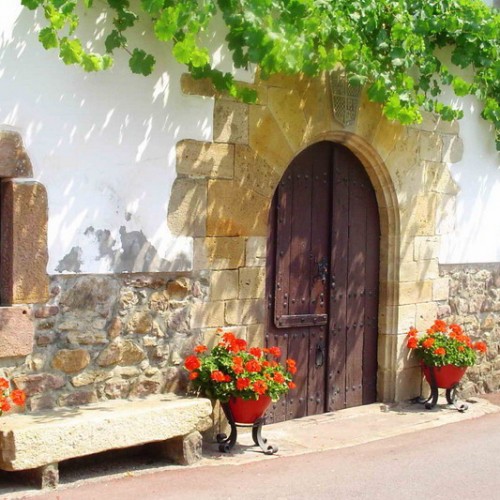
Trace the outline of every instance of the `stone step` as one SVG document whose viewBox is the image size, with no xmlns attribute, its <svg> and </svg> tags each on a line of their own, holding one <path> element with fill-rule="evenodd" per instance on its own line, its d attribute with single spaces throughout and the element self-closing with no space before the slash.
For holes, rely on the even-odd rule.
<svg viewBox="0 0 500 500">
<path fill-rule="evenodd" d="M 13 414 L 0 418 L 0 468 L 7 471 L 34 470 L 42 486 L 55 486 L 57 482 L 57 463 L 64 460 L 115 449 L 124 448 L 154 442 L 166 442 L 162 449 L 162 455 L 184 464 L 192 463 L 201 457 L 201 432 L 212 426 L 212 407 L 209 399 L 197 398 L 184 398 L 169 394 L 152 396 L 145 399 L 129 400 L 111 400 L 75 408 L 60 408 L 27 414 Z"/>
</svg>

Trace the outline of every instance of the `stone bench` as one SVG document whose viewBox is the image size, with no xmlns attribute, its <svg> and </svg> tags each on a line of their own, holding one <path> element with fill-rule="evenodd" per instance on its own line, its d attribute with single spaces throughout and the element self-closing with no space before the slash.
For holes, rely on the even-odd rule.
<svg viewBox="0 0 500 500">
<path fill-rule="evenodd" d="M 145 399 L 133 400 L 111 400 L 75 408 L 60 408 L 25 414 L 4 415 L 0 419 L 0 469 L 7 471 L 29 471 L 27 475 L 41 487 L 56 487 L 59 479 L 58 462 L 72 458 L 154 442 L 162 456 L 181 464 L 191 464 L 201 457 L 202 438 L 200 433 L 212 425 L 211 417 L 212 407 L 208 399 L 178 397 L 170 394 L 152 396 Z"/>
</svg>

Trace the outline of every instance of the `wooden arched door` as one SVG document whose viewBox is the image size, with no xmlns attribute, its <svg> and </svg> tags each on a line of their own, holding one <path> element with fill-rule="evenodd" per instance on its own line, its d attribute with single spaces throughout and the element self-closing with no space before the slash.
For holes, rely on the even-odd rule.
<svg viewBox="0 0 500 500">
<path fill-rule="evenodd" d="M 274 195 L 269 224 L 266 290 L 268 301 L 266 344 L 280 346 L 284 356 L 296 359 L 298 370 L 295 380 L 298 387 L 274 405 L 268 416 L 271 421 L 281 421 L 374 402 L 376 398 L 379 255 L 380 232 L 378 210 L 374 189 L 361 163 L 350 150 L 340 144 L 324 141 L 308 147 L 294 159 L 283 176 Z"/>
</svg>

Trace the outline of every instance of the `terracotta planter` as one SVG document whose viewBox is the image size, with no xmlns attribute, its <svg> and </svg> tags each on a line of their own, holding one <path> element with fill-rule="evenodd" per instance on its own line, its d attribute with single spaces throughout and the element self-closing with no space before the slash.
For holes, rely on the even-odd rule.
<svg viewBox="0 0 500 500">
<path fill-rule="evenodd" d="M 271 402 L 271 397 L 262 395 L 256 400 L 252 399 L 246 400 L 236 397 L 231 397 L 228 402 L 229 408 L 235 421 L 239 423 L 247 423 L 252 424 L 258 419 L 262 417 L 269 406 Z"/>
<path fill-rule="evenodd" d="M 436 384 L 438 388 L 450 389 L 457 385 L 460 381 L 467 369 L 467 367 L 460 367 L 453 365 L 447 365 L 440 367 L 432 367 L 422 364 L 422 370 L 425 378 L 430 385 L 432 385 L 431 370 L 433 371 Z"/>
</svg>

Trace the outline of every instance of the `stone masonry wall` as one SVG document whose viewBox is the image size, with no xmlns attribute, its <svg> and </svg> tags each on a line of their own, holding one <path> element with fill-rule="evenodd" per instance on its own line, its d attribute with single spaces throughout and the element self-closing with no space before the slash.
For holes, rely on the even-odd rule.
<svg viewBox="0 0 500 500">
<path fill-rule="evenodd" d="M 500 390 L 500 263 L 484 264 L 440 265 L 440 275 L 449 280 L 449 300 L 441 302 L 438 311 L 441 318 L 461 325 L 474 341 L 479 340 L 485 341 L 488 345 L 488 351 L 475 366 L 468 369 L 462 383 L 461 397 L 467 397 L 477 394 L 492 392 Z"/>
<path fill-rule="evenodd" d="M 58 406 L 72 406 L 108 399 L 145 396 L 149 394 L 166 392 L 185 393 L 187 379 L 181 363 L 208 330 L 213 334 L 214 328 L 203 330 L 198 326 L 202 323 L 199 316 L 208 292 L 208 278 L 202 273 L 188 276 L 154 275 L 93 276 L 89 275 L 51 277 L 51 298 L 46 304 L 34 306 L 33 313 L 35 328 L 35 344 L 32 354 L 24 358 L 17 358 L 14 367 L 12 360 L 5 360 L 0 367 L 0 374 L 12 380 L 15 387 L 25 390 L 28 396 L 27 408 L 31 411 Z"/>
</svg>

